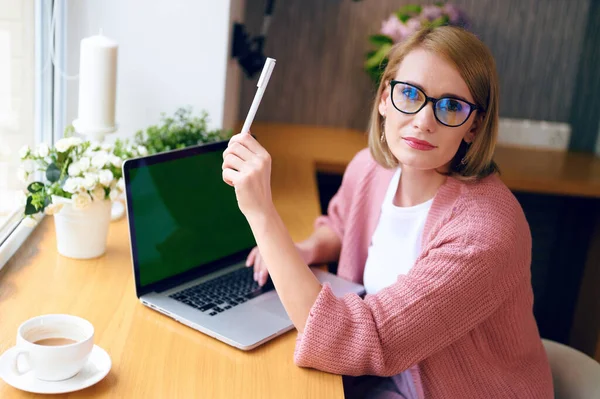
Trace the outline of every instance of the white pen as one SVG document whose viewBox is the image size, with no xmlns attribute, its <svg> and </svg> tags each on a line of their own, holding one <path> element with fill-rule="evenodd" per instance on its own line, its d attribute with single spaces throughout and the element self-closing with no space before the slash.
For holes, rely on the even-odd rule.
<svg viewBox="0 0 600 399">
<path fill-rule="evenodd" d="M 249 133 L 250 127 L 252 123 L 270 78 L 272 72 L 275 66 L 276 60 L 272 58 L 267 58 L 260 76 L 257 86 L 258 88 L 252 103 L 244 124 L 241 133 L 245 134 Z"/>
</svg>

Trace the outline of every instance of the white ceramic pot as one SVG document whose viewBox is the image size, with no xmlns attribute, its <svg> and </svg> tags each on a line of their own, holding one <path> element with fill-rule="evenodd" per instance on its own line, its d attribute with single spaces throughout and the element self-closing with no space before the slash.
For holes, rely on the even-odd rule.
<svg viewBox="0 0 600 399">
<path fill-rule="evenodd" d="M 106 244 L 109 226 L 111 218 L 111 200 L 103 200 L 101 201 L 93 201 L 90 205 L 83 209 L 76 209 L 70 204 L 65 204 L 61 210 L 54 215 L 57 241 L 58 252 L 62 255 L 70 258 L 83 259 L 88 259 L 98 257 L 104 254 L 106 248 Z"/>
</svg>

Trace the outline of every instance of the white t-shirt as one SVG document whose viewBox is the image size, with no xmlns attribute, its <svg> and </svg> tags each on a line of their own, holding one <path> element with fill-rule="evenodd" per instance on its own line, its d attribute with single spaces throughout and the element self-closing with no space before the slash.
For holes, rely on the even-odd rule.
<svg viewBox="0 0 600 399">
<path fill-rule="evenodd" d="M 407 274 L 412 267 L 421 250 L 421 240 L 426 219 L 434 198 L 423 203 L 410 207 L 399 207 L 394 205 L 393 201 L 399 182 L 401 171 L 399 167 L 393 177 L 388 188 L 382 205 L 380 218 L 371 240 L 363 277 L 363 284 L 368 294 L 373 294 L 394 283 L 400 274 Z"/>
</svg>

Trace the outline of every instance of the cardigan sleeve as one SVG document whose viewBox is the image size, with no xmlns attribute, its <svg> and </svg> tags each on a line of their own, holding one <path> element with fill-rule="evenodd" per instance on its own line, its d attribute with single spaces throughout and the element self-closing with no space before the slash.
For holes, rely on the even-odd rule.
<svg viewBox="0 0 600 399">
<path fill-rule="evenodd" d="M 345 230 L 345 225 L 354 194 L 355 188 L 366 163 L 368 163 L 369 156 L 368 149 L 364 149 L 357 153 L 348 165 L 344 173 L 341 185 L 337 192 L 332 198 L 329 203 L 326 215 L 319 216 L 315 221 L 314 225 L 315 229 L 322 225 L 326 225 L 331 228 L 342 241 Z"/>
<path fill-rule="evenodd" d="M 340 298 L 335 297 L 329 285 L 325 284 L 311 309 L 303 334 L 299 334 L 294 355 L 295 364 L 302 367 L 310 367 L 337 374 L 391 376 L 401 372 L 457 340 L 490 316 L 524 279 L 529 267 L 531 246 L 530 230 L 519 223 L 506 223 L 499 226 L 492 220 L 486 221 L 495 228 L 481 228 L 481 223 L 467 216 L 468 222 L 446 224 L 421 254 L 408 274 L 399 276 L 395 283 L 373 295 L 368 295 L 363 299 L 353 293 Z"/>
</svg>

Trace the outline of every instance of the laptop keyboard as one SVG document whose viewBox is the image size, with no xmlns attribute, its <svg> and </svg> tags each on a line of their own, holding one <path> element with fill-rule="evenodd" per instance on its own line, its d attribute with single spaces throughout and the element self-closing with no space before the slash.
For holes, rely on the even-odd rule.
<svg viewBox="0 0 600 399">
<path fill-rule="evenodd" d="M 195 308 L 212 316 L 219 314 L 261 294 L 271 291 L 275 288 L 270 280 L 261 288 L 253 279 L 253 267 L 243 267 L 232 272 L 211 280 L 207 281 L 171 295 L 169 296 L 178 301 Z"/>
</svg>

